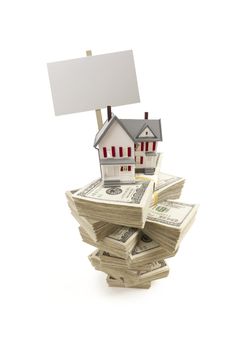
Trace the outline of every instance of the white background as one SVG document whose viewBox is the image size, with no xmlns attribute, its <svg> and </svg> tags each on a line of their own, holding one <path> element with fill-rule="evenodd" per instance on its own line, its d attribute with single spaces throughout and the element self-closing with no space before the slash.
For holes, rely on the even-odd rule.
<svg viewBox="0 0 233 350">
<path fill-rule="evenodd" d="M 1 54 L 0 58 L 1 120 L 0 134 L 1 166 L 1 197 L 0 289 L 1 349 L 106 349 L 133 348 L 161 349 L 232 349 L 232 210 L 232 124 L 233 106 L 232 102 L 233 84 L 233 10 L 231 1 L 121 1 L 25 1 L 8 1 L 2 3 L 0 11 Z M 142 117 L 144 111 L 148 111 L 152 117 L 161 117 L 164 141 L 159 147 L 164 153 L 163 170 L 187 178 L 182 200 L 200 204 L 196 222 L 182 243 L 178 255 L 169 261 L 171 271 L 168 278 L 157 282 L 148 290 L 125 290 L 108 288 L 103 275 L 92 268 L 86 256 L 94 249 L 81 242 L 76 223 L 68 211 L 64 191 L 83 185 L 99 176 L 98 156 L 92 145 L 97 127 L 94 112 L 58 117 L 54 116 L 46 63 L 83 56 L 88 48 L 97 54 L 133 49 L 142 103 L 113 109 L 119 117 Z"/>
</svg>

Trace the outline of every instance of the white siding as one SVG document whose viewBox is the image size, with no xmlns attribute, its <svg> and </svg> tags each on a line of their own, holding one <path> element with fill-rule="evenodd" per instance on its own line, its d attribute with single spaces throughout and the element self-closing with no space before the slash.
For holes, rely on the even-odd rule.
<svg viewBox="0 0 233 350">
<path fill-rule="evenodd" d="M 131 183 L 134 182 L 135 178 L 135 166 L 132 164 L 130 164 L 131 168 L 131 171 L 125 170 L 127 171 L 121 171 L 121 166 L 119 165 L 102 165 L 101 168 L 102 176 L 103 180 L 109 180 L 107 181 L 115 180 L 119 180 L 123 182 L 127 182 Z M 128 166 L 125 166 L 126 169 L 128 169 Z"/>
<path fill-rule="evenodd" d="M 141 142 L 140 145 L 135 152 L 136 162 L 136 168 L 138 169 L 145 168 L 147 167 L 147 163 L 146 146 L 146 142 L 144 142 L 144 147 L 142 152 L 141 149 Z M 153 142 L 149 141 L 151 142 L 148 142 L 148 151 L 151 152 L 153 151 L 155 153 L 157 152 L 153 150 Z M 140 159 L 141 155 L 143 158 L 143 164 L 140 164 Z"/>
<path fill-rule="evenodd" d="M 140 151 L 141 152 L 137 152 L 135 153 L 136 161 L 136 168 L 138 169 L 145 168 L 146 166 L 146 158 L 145 153 Z M 140 158 L 143 157 L 143 164 L 140 164 Z"/>
<path fill-rule="evenodd" d="M 120 158 L 119 151 L 119 147 L 123 147 L 123 157 L 128 157 L 127 152 L 127 148 L 131 146 L 131 158 L 135 159 L 134 158 L 134 143 L 132 140 L 125 131 L 118 123 L 118 122 L 114 121 L 113 123 L 101 140 L 99 144 L 99 150 L 100 158 L 102 159 L 104 158 L 103 153 L 103 147 L 107 147 L 107 152 L 111 157 L 111 147 L 115 145 L 116 154 L 116 158 Z"/>
</svg>

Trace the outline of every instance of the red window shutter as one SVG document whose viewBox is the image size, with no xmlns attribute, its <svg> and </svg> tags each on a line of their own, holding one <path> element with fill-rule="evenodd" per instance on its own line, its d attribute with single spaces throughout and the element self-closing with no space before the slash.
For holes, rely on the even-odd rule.
<svg viewBox="0 0 233 350">
<path fill-rule="evenodd" d="M 121 166 L 120 170 L 123 171 L 123 166 Z"/>
<path fill-rule="evenodd" d="M 140 159 L 140 164 L 143 164 L 143 156 L 141 156 Z"/>
<path fill-rule="evenodd" d="M 141 142 L 141 151 L 144 151 L 144 142 Z"/>
<path fill-rule="evenodd" d="M 131 147 L 128 147 L 128 157 L 131 157 Z"/>
<path fill-rule="evenodd" d="M 103 155 L 105 159 L 107 156 L 107 148 L 105 147 L 103 147 Z"/>
<path fill-rule="evenodd" d="M 147 143 L 146 141 L 146 151 L 148 151 L 149 145 L 148 141 Z"/>
<path fill-rule="evenodd" d="M 156 147 L 156 142 L 153 142 L 153 149 L 152 147 L 153 151 L 155 151 Z"/>
<path fill-rule="evenodd" d="M 119 147 L 119 153 L 120 157 L 123 157 L 123 147 Z"/>
<path fill-rule="evenodd" d="M 113 146 L 111 147 L 112 151 L 112 157 L 115 157 L 116 156 L 115 147 L 116 146 Z"/>
<path fill-rule="evenodd" d="M 131 171 L 131 166 L 128 166 L 128 171 Z"/>
</svg>

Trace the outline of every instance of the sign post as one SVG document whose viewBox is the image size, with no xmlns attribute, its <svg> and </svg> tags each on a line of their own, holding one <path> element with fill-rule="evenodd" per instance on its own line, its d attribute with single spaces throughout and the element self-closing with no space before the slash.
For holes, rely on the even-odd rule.
<svg viewBox="0 0 233 350">
<path fill-rule="evenodd" d="M 102 114 L 101 109 L 97 109 L 95 110 L 96 114 L 96 118 L 97 120 L 98 130 L 100 130 L 102 128 L 103 124 Z M 87 56 L 92 56 L 92 52 L 91 50 L 87 50 L 86 53 Z"/>
</svg>

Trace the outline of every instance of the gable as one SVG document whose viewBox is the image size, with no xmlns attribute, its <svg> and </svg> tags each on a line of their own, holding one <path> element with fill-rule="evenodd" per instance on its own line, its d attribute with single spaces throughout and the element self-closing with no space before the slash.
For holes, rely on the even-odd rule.
<svg viewBox="0 0 233 350">
<path fill-rule="evenodd" d="M 121 119 L 119 120 L 124 127 L 126 131 L 130 134 L 135 142 L 139 141 L 142 139 L 148 140 L 151 139 L 151 141 L 162 141 L 161 122 L 161 120 L 151 119 L 147 120 L 143 119 Z M 145 137 L 143 132 L 144 130 L 145 130 L 145 133 Z M 144 129 L 147 128 L 150 130 L 147 130 Z M 147 135 L 146 133 L 147 131 L 148 133 Z"/>
<path fill-rule="evenodd" d="M 132 136 L 129 132 L 124 126 L 120 120 L 115 116 L 111 118 L 109 122 L 107 119 L 103 126 L 98 132 L 96 135 L 94 143 L 94 147 L 96 147 L 100 142 L 105 135 L 108 134 L 110 129 L 111 129 L 112 125 L 118 125 L 119 127 L 118 129 L 120 130 L 124 130 L 124 133 L 127 134 L 130 139 L 134 141 L 134 140 Z"/>
<path fill-rule="evenodd" d="M 99 146 L 100 148 L 104 146 L 105 147 L 115 146 L 119 145 L 124 147 L 125 146 L 133 144 L 133 140 L 131 138 L 122 126 L 117 120 L 113 120 L 115 121 L 112 123 L 99 142 Z"/>
<path fill-rule="evenodd" d="M 150 126 L 144 126 L 140 132 L 139 133 L 137 137 L 138 138 L 148 138 L 146 137 L 151 138 L 155 137 L 157 138 L 156 136 L 149 127 Z"/>
</svg>

